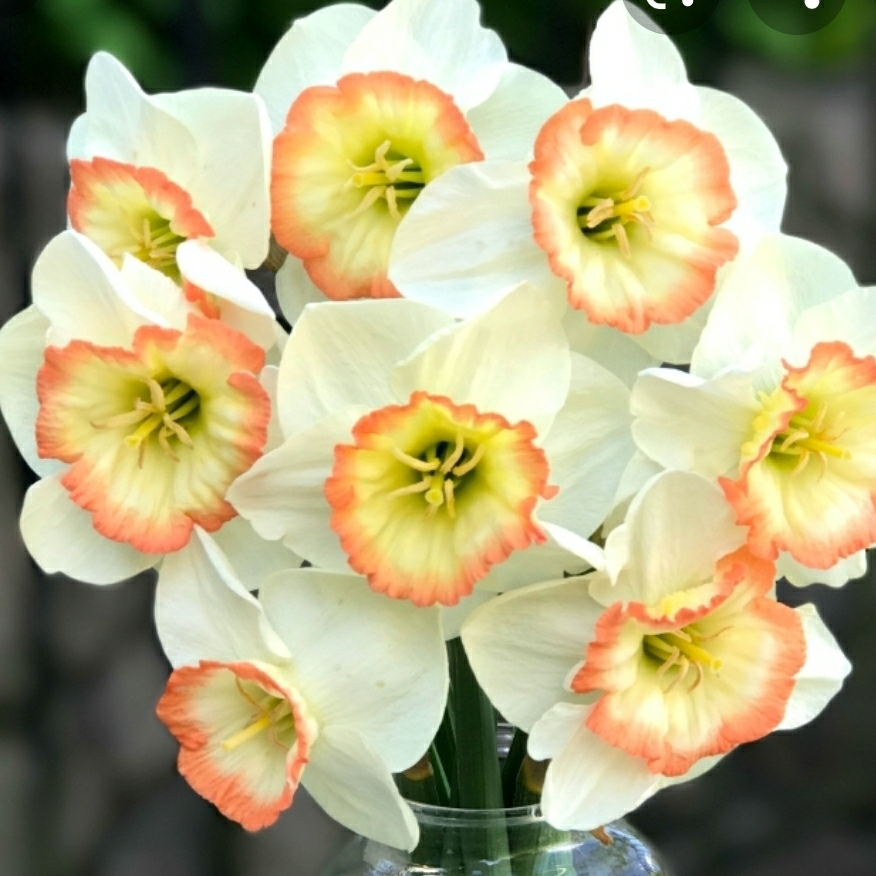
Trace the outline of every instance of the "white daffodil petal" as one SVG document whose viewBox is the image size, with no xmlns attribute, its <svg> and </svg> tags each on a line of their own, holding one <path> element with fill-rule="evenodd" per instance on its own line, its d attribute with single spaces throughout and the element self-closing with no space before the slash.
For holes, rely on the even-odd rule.
<svg viewBox="0 0 876 876">
<path fill-rule="evenodd" d="M 563 323 L 572 351 L 588 357 L 604 367 L 629 387 L 633 386 L 638 375 L 644 369 L 660 365 L 663 360 L 655 358 L 648 353 L 628 335 L 612 327 L 596 325 L 590 322 L 582 311 L 569 307 L 565 313 Z"/>
<path fill-rule="evenodd" d="M 141 304 L 144 310 L 144 315 L 148 314 L 152 323 L 159 326 L 173 328 L 181 331 L 185 329 L 191 308 L 176 283 L 164 274 L 131 255 L 125 254 L 121 269 L 121 277 L 125 285 Z"/>
<path fill-rule="evenodd" d="M 176 118 L 189 132 L 198 145 L 196 169 L 188 180 L 176 179 L 179 184 L 185 186 L 197 207 L 207 218 L 216 234 L 210 242 L 220 253 L 239 257 L 244 268 L 255 269 L 263 262 L 268 252 L 270 232 L 269 192 L 271 159 L 271 130 L 264 106 L 258 97 L 248 93 L 218 88 L 201 88 L 151 97 L 153 103 Z"/>
<path fill-rule="evenodd" d="M 46 245 L 34 267 L 32 285 L 34 305 L 51 323 L 50 343 L 64 345 L 74 338 L 108 346 L 129 346 L 137 328 L 151 321 L 151 316 L 122 281 L 117 268 L 90 240 L 72 231 L 64 231 Z"/>
<path fill-rule="evenodd" d="M 568 691 L 565 682 L 571 671 L 583 660 L 596 622 L 603 608 L 590 597 L 587 579 L 577 577 L 533 585 L 492 600 L 476 610 L 462 627 L 462 640 L 479 684 L 502 715 L 513 724 L 528 732 L 544 713 L 558 702 L 583 704 L 586 698 Z"/>
<path fill-rule="evenodd" d="M 551 483 L 559 487 L 559 494 L 539 511 L 541 521 L 556 523 L 586 538 L 599 528 L 611 508 L 623 473 L 635 450 L 630 428 L 629 391 L 619 379 L 591 360 L 577 354 L 572 355 L 572 382 L 566 402 L 558 414 L 543 444 L 551 464 Z"/>
<path fill-rule="evenodd" d="M 631 398 L 631 411 L 636 418 L 631 429 L 639 448 L 664 467 L 694 472 L 710 479 L 726 475 L 736 476 L 740 457 L 740 448 L 750 436 L 752 420 L 760 411 L 750 372 L 732 370 L 706 381 L 677 370 L 667 369 L 652 369 L 642 373 L 635 384 Z"/>
<path fill-rule="evenodd" d="M 583 720 L 566 746 L 553 757 L 546 774 L 541 806 L 546 819 L 553 826 L 562 830 L 591 830 L 621 817 L 634 809 L 661 787 L 660 777 L 649 771 L 646 762 L 606 743 L 584 726 Z"/>
<path fill-rule="evenodd" d="M 479 23 L 480 9 L 475 0 L 443 0 L 440 4 L 427 0 L 395 0 L 364 26 L 345 54 L 342 73 L 368 72 L 389 70 L 431 82 L 452 97 L 463 112 L 482 103 L 496 90 L 507 64 L 507 55 L 500 39 L 493 31 L 483 28 Z"/>
<path fill-rule="evenodd" d="M 329 816 L 356 833 L 396 848 L 411 850 L 417 845 L 419 832 L 415 817 L 400 795 L 389 771 L 372 747 L 352 730 L 328 726 L 322 729 L 310 753 L 310 759 L 301 782 L 314 799 Z"/>
<path fill-rule="evenodd" d="M 324 484 L 333 464 L 333 450 L 335 445 L 349 439 L 351 427 L 366 411 L 362 408 L 347 408 L 340 413 L 293 437 L 280 447 L 260 459 L 243 475 L 234 482 L 227 493 L 228 500 L 248 520 L 259 535 L 270 540 L 283 539 L 289 547 L 317 566 L 342 571 L 348 571 L 347 558 L 330 526 L 331 510 L 325 497 Z"/>
<path fill-rule="evenodd" d="M 534 242 L 527 194 L 529 175 L 523 162 L 486 162 L 460 165 L 449 170 L 423 190 L 396 231 L 390 256 L 389 277 L 405 297 L 437 307 L 458 317 L 466 317 L 483 311 L 508 289 L 524 280 L 547 290 L 559 289 L 565 299 L 565 290 L 561 282 L 551 273 L 544 253 Z"/>
<path fill-rule="evenodd" d="M 857 285 L 849 267 L 835 255 L 813 243 L 783 235 L 769 235 L 745 258 L 734 264 L 717 298 L 691 362 L 691 373 L 704 378 L 712 377 L 729 366 L 755 367 L 765 362 L 776 362 L 776 368 L 781 357 L 793 351 L 792 329 L 798 318 L 806 309 L 839 296 Z"/>
<path fill-rule="evenodd" d="M 843 681 L 852 668 L 833 636 L 819 616 L 815 606 L 808 604 L 795 609 L 801 618 L 806 642 L 806 662 L 797 674 L 794 690 L 788 703 L 784 719 L 777 729 L 782 730 L 796 729 L 814 719 L 840 690 Z"/>
<path fill-rule="evenodd" d="M 580 703 L 559 702 L 543 714 L 530 730 L 527 748 L 528 755 L 535 760 L 548 760 L 558 755 L 561 750 L 567 746 L 579 727 L 583 726 L 589 711 L 589 705 Z"/>
<path fill-rule="evenodd" d="M 197 663 L 201 660 L 232 662 L 240 660 L 262 660 L 270 663 L 285 655 L 267 644 L 263 635 L 263 613 L 258 601 L 246 591 L 221 551 L 217 549 L 210 536 L 197 527 L 187 547 L 166 557 L 160 570 L 156 595 L 155 616 L 156 628 L 166 654 L 174 667 Z"/>
<path fill-rule="evenodd" d="M 311 569 L 282 571 L 267 581 L 259 592 L 268 619 L 289 648 L 296 685 L 321 725 L 356 730 L 395 772 L 415 764 L 436 733 L 444 712 L 448 681 L 446 655 L 437 606 L 423 610 L 406 601 L 389 599 L 372 591 L 363 578 Z"/>
<path fill-rule="evenodd" d="M 534 142 L 539 130 L 551 115 L 562 107 L 568 99 L 564 91 L 544 76 L 521 65 L 510 63 L 506 66 L 497 88 L 488 99 L 467 114 L 467 119 L 487 160 L 500 160 L 521 161 L 531 157 Z"/>
<path fill-rule="evenodd" d="M 168 178 L 180 185 L 185 185 L 193 175 L 199 159 L 198 145 L 186 126 L 144 94 L 132 76 L 122 64 L 106 52 L 97 52 L 89 62 L 85 80 L 87 119 L 85 152 L 75 157 L 90 159 L 97 155 L 136 166 L 161 168 Z M 73 147 L 82 148 L 78 136 Z"/>
<path fill-rule="evenodd" d="M 829 569 L 816 569 L 805 566 L 799 563 L 787 552 L 780 553 L 776 563 L 778 577 L 784 578 L 794 586 L 801 587 L 816 583 L 836 588 L 844 586 L 848 581 L 862 577 L 867 571 L 867 556 L 866 551 L 858 551 L 851 556 L 841 560 Z"/>
<path fill-rule="evenodd" d="M 217 298 L 222 322 L 242 333 L 264 349 L 270 349 L 275 343 L 275 315 L 260 290 L 248 279 L 243 271 L 238 269 L 203 241 L 194 239 L 183 242 L 177 249 L 176 257 L 183 278 L 207 293 Z"/>
<path fill-rule="evenodd" d="M 652 324 L 644 333 L 630 336 L 646 353 L 662 362 L 683 365 L 690 362 L 694 351 L 700 339 L 714 300 L 712 298 L 691 315 L 679 323 L 672 325 Z M 721 277 L 724 267 L 719 270 L 719 277 L 716 283 L 716 288 L 720 288 Z"/>
<path fill-rule="evenodd" d="M 275 288 L 280 309 L 283 315 L 291 325 L 295 325 L 308 304 L 326 302 L 326 296 L 314 284 L 307 273 L 301 260 L 291 256 L 286 258 L 277 273 L 275 279 Z"/>
<path fill-rule="evenodd" d="M 655 32 L 636 21 L 623 0 L 616 0 L 599 18 L 590 42 L 589 63 L 592 84 L 587 93 L 596 106 L 618 104 L 637 109 L 652 109 L 669 118 L 687 118 L 695 121 L 699 111 L 697 91 L 688 82 L 681 55 L 667 36 Z"/>
<path fill-rule="evenodd" d="M 745 542 L 745 529 L 736 525 L 733 511 L 718 488 L 699 476 L 683 472 L 669 471 L 656 476 L 635 499 L 628 514 L 626 524 L 611 532 L 606 543 L 607 567 L 613 581 L 629 590 L 616 598 L 654 605 L 672 593 L 701 584 L 712 577 L 717 559 L 730 553 Z"/>
<path fill-rule="evenodd" d="M 344 56 L 350 45 L 362 29 L 377 13 L 359 4 L 340 3 L 317 11 L 295 21 L 273 49 L 258 78 L 253 91 L 264 100 L 274 134 L 283 128 L 288 110 L 295 98 L 308 86 L 333 84 L 339 77 Z"/>
<path fill-rule="evenodd" d="M 636 448 L 621 478 L 611 511 L 602 526 L 603 537 L 606 537 L 609 533 L 622 524 L 629 508 L 631 501 L 641 490 L 648 481 L 661 472 L 664 468 Z"/>
<path fill-rule="evenodd" d="M 257 590 L 268 577 L 277 572 L 288 569 L 298 569 L 301 565 L 302 559 L 280 541 L 268 541 L 260 537 L 245 518 L 238 516 L 225 524 L 217 531 L 210 536 L 222 552 L 233 569 L 236 577 L 247 590 Z"/>
<path fill-rule="evenodd" d="M 0 383 L 0 410 L 19 451 L 29 466 L 40 476 L 50 475 L 62 468 L 62 464 L 55 460 L 40 458 L 37 450 L 34 426 L 39 408 L 36 387 L 37 374 L 43 362 L 43 356 L 49 324 L 47 320 L 35 307 L 31 306 L 12 317 L 0 330 L 0 372 L 4 376 Z"/>
<path fill-rule="evenodd" d="M 379 408 L 397 399 L 389 385 L 389 378 L 393 365 L 408 356 L 425 339 L 435 332 L 453 323 L 451 317 L 415 302 L 385 300 L 349 301 L 342 306 L 331 302 L 309 306 L 295 326 L 282 358 L 278 386 L 278 411 L 284 434 L 289 437 L 349 405 L 363 405 L 369 408 Z"/>
<path fill-rule="evenodd" d="M 92 525 L 92 516 L 73 502 L 56 474 L 36 482 L 26 493 L 21 515 L 21 532 L 26 547 L 37 564 L 48 574 L 59 572 L 76 579 L 95 584 L 109 584 L 124 580 L 155 565 L 161 557 L 139 551 L 125 543 L 110 541 L 96 531 Z"/>
<path fill-rule="evenodd" d="M 455 606 L 440 606 L 441 624 L 444 639 L 447 641 L 460 636 L 462 626 L 475 609 L 496 598 L 496 594 L 477 587 L 470 596 L 462 598 Z"/>
<path fill-rule="evenodd" d="M 543 543 L 530 545 L 527 549 L 515 551 L 503 562 L 493 567 L 486 576 L 477 582 L 477 588 L 492 593 L 501 593 L 527 586 L 539 581 L 556 579 L 568 574 L 580 574 L 602 559 L 602 551 L 598 546 L 562 528 L 549 523 L 539 523 L 547 538 Z"/>
<path fill-rule="evenodd" d="M 489 311 L 457 325 L 435 338 L 393 369 L 391 382 L 397 399 L 406 399 L 414 390 L 423 389 L 434 395 L 445 395 L 457 404 L 471 403 L 481 411 L 501 414 L 513 424 L 521 420 L 529 421 L 541 436 L 545 435 L 568 393 L 571 365 L 568 344 L 557 311 L 537 288 L 524 283 L 508 294 Z M 485 363 L 502 363 L 502 368 L 484 367 Z"/>
<path fill-rule="evenodd" d="M 774 137 L 760 118 L 742 101 L 730 94 L 709 88 L 696 87 L 700 102 L 700 125 L 720 139 L 730 165 L 731 185 L 738 201 L 738 212 L 758 222 L 765 231 L 779 231 L 787 193 L 787 166 Z"/>
<path fill-rule="evenodd" d="M 876 287 L 853 289 L 829 301 L 809 308 L 801 314 L 793 328 L 794 364 L 802 364 L 806 362 L 813 347 L 818 343 L 827 340 L 844 342 L 849 345 L 855 355 L 859 357 L 876 354 Z"/>
</svg>

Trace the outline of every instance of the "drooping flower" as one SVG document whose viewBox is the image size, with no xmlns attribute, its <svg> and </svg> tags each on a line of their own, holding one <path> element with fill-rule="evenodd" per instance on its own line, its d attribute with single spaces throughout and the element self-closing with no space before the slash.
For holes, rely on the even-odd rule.
<svg viewBox="0 0 876 876">
<path fill-rule="evenodd" d="M 735 258 L 741 245 L 778 228 L 785 199 L 785 165 L 770 133 L 750 109 L 732 96 L 688 83 L 681 58 L 669 39 L 634 22 L 623 1 L 618 0 L 599 18 L 590 46 L 591 86 L 548 118 L 535 139 L 534 161 L 491 161 L 452 168 L 418 198 L 396 236 L 390 258 L 390 279 L 404 295 L 464 317 L 479 310 L 507 285 L 509 273 L 548 289 L 562 290 L 576 319 L 626 332 L 659 360 L 687 363 L 725 266 Z"/>
<path fill-rule="evenodd" d="M 665 467 L 693 471 L 719 482 L 738 519 L 748 530 L 748 547 L 755 555 L 779 563 L 780 571 L 796 584 L 819 580 L 836 586 L 864 572 L 863 550 L 876 542 L 876 424 L 872 415 L 876 401 L 876 341 L 869 330 L 873 317 L 870 290 L 859 290 L 850 271 L 838 258 L 813 244 L 780 235 L 766 238 L 729 276 L 695 352 L 690 375 L 665 369 L 647 370 L 638 380 L 632 397 L 636 439 L 642 450 Z"/>
<path fill-rule="evenodd" d="M 591 829 L 623 815 L 665 786 L 696 777 L 737 746 L 779 729 L 793 729 L 814 718 L 837 692 L 850 666 L 812 606 L 790 609 L 773 598 L 774 565 L 751 555 L 719 489 L 693 474 L 668 471 L 656 477 L 634 501 L 625 524 L 612 532 L 606 543 L 607 572 L 535 585 L 495 599 L 474 612 L 463 627 L 462 638 L 477 678 L 498 709 L 509 720 L 529 733 L 529 754 L 537 760 L 550 759 L 541 803 L 548 821 L 561 829 Z"/>
<path fill-rule="evenodd" d="M 404 603 L 391 603 L 376 596 L 360 579 L 309 569 L 292 569 L 255 582 L 259 600 L 249 594 L 211 537 L 198 528 L 190 550 L 167 558 L 159 575 L 155 618 L 161 642 L 174 668 L 157 713 L 180 743 L 179 770 L 193 788 L 226 815 L 251 831 L 270 825 L 291 802 L 301 784 L 328 814 L 352 830 L 387 844 L 411 850 L 417 843 L 417 824 L 394 784 L 391 772 L 408 768 L 426 752 L 443 714 L 448 682 L 446 654 L 435 610 L 421 612 Z"/>
<path fill-rule="evenodd" d="M 265 350 L 220 320 L 204 317 L 167 278 L 128 257 L 121 271 L 88 239 L 69 230 L 50 241 L 34 268 L 32 307 L 10 321 L 0 333 L 0 363 L 7 378 L 0 387 L 0 406 L 23 455 L 42 479 L 28 490 L 22 513 L 22 534 L 30 552 L 46 572 L 60 571 L 95 584 L 119 580 L 156 564 L 163 555 L 185 547 L 195 525 L 214 532 L 237 515 L 225 496 L 229 485 L 261 455 L 267 442 L 271 402 L 259 379 L 265 362 Z"/>
<path fill-rule="evenodd" d="M 557 311 L 537 290 L 521 286 L 482 316 L 462 324 L 428 307 L 410 302 L 355 302 L 340 308 L 327 304 L 310 305 L 294 328 L 280 367 L 278 410 L 286 441 L 237 482 L 228 495 L 263 538 L 278 539 L 322 569 L 353 570 L 367 577 L 374 590 L 421 605 L 454 605 L 476 587 L 501 590 L 565 570 L 582 569 L 596 551 L 587 540 L 609 511 L 622 473 L 633 451 L 628 434 L 628 390 L 617 378 L 585 357 L 570 353 Z"/>
<path fill-rule="evenodd" d="M 349 5 L 321 10 L 296 22 L 269 58 L 254 89 L 266 102 L 275 134 L 271 192 L 273 233 L 290 255 L 278 277 L 279 298 L 288 318 L 294 322 L 306 301 L 398 296 L 398 291 L 387 275 L 392 241 L 412 205 L 448 168 L 479 161 L 485 157 L 526 159 L 538 126 L 566 100 L 561 90 L 540 75 L 509 62 L 498 36 L 478 24 L 480 10 L 475 0 L 393 0 L 380 13 Z"/>
<path fill-rule="evenodd" d="M 71 184 L 67 207 L 71 226 L 99 246 L 120 268 L 127 254 L 169 277 L 210 317 L 218 316 L 267 348 L 274 343 L 273 317 L 259 292 L 246 278 L 241 269 L 258 267 L 266 258 L 269 242 L 270 129 L 265 109 L 258 97 L 225 89 L 210 88 L 149 96 L 144 94 L 128 71 L 113 56 L 98 52 L 90 62 L 86 75 L 86 112 L 75 121 L 68 142 Z"/>
</svg>

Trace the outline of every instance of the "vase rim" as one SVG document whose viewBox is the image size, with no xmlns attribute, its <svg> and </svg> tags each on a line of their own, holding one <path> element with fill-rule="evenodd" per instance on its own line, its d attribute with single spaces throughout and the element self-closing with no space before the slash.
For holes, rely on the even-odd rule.
<svg viewBox="0 0 876 876">
<path fill-rule="evenodd" d="M 543 822 L 543 817 L 540 807 L 536 805 L 505 807 L 490 809 L 470 809 L 427 804 L 406 800 L 420 823 L 445 826 L 466 824 L 475 825 L 501 820 L 510 825 Z"/>
</svg>

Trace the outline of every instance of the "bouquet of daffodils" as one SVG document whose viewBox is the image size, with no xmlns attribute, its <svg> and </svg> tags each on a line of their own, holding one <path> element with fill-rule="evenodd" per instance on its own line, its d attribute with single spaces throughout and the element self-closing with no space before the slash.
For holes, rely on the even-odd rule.
<svg viewBox="0 0 876 876">
<path fill-rule="evenodd" d="M 394 0 L 381 12 L 342 3 L 296 21 L 268 59 L 252 94 L 212 88 L 148 96 L 112 56 L 97 54 L 86 72 L 87 107 L 69 132 L 69 226 L 46 246 L 33 269 L 33 303 L 0 331 L 0 406 L 21 453 L 39 477 L 24 499 L 20 531 L 40 567 L 101 586 L 156 568 L 156 628 L 173 669 L 157 714 L 180 744 L 179 770 L 195 791 L 250 831 L 273 823 L 303 785 L 328 814 L 359 833 L 396 848 L 414 849 L 419 832 L 407 798 L 463 808 L 498 808 L 535 793 L 554 828 L 591 830 L 621 816 L 664 787 L 698 776 L 740 744 L 811 721 L 837 692 L 850 666 L 812 605 L 793 609 L 776 600 L 775 580 L 838 586 L 865 571 L 864 551 L 876 538 L 876 299 L 831 252 L 779 233 L 787 170 L 775 141 L 755 114 L 731 95 L 691 85 L 672 41 L 638 23 L 618 0 L 599 19 L 589 51 L 592 85 L 572 99 L 544 77 L 509 61 L 498 36 L 481 26 L 476 0 Z M 245 272 L 266 264 L 275 271 L 281 322 Z M 497 715 L 518 729 L 501 774 L 496 752 Z"/>
</svg>

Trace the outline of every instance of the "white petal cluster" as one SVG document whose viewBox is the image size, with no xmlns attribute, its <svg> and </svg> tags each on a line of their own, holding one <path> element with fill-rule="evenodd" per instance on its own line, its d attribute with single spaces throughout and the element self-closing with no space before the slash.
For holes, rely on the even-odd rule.
<svg viewBox="0 0 876 876">
<path fill-rule="evenodd" d="M 733 96 L 692 85 L 672 41 L 637 24 L 618 0 L 602 14 L 590 44 L 591 86 L 572 99 L 546 78 L 510 61 L 498 35 L 482 26 L 476 0 L 392 0 L 381 12 L 343 2 L 296 21 L 269 56 L 252 95 L 212 88 L 149 96 L 111 55 L 97 54 L 86 72 L 86 109 L 69 134 L 69 227 L 47 245 L 33 269 L 33 304 L 0 329 L 0 408 L 19 449 L 39 478 L 26 495 L 20 522 L 24 542 L 42 569 L 105 585 L 157 568 L 156 625 L 173 670 L 157 713 L 180 744 L 179 769 L 195 790 L 248 830 L 269 826 L 303 786 L 332 817 L 373 840 L 410 851 L 419 827 L 392 774 L 434 764 L 450 679 L 445 641 L 459 637 L 487 705 L 528 735 L 528 761 L 548 761 L 541 807 L 557 829 L 596 829 L 669 785 L 697 777 L 740 744 L 811 721 L 838 691 L 851 667 L 811 604 L 792 609 L 777 600 L 777 579 L 839 586 L 865 572 L 864 550 L 876 543 L 876 298 L 836 255 L 779 233 L 787 169 L 773 137 L 754 113 Z M 246 270 L 272 266 L 288 335 Z"/>
</svg>

